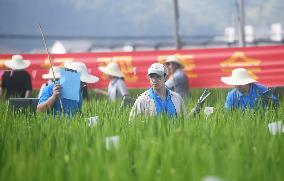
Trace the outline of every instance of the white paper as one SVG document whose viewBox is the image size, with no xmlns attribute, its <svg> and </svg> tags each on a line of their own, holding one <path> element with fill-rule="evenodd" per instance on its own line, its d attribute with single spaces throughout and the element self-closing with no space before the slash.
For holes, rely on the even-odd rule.
<svg viewBox="0 0 284 181">
<path fill-rule="evenodd" d="M 215 176 L 207 176 L 203 178 L 202 181 L 221 181 L 223 180 Z"/>
<path fill-rule="evenodd" d="M 268 124 L 269 132 L 273 135 L 275 135 L 282 132 L 283 134 L 284 128 L 284 124 L 283 126 L 282 121 L 277 121 L 279 122 L 273 122 Z"/>
<path fill-rule="evenodd" d="M 205 107 L 204 109 L 204 113 L 206 116 L 207 117 L 214 112 L 214 107 Z"/>
<path fill-rule="evenodd" d="M 109 150 L 114 149 L 118 149 L 119 145 L 119 136 L 113 136 L 109 137 L 106 137 L 105 141 L 106 143 L 106 149 Z"/>
<path fill-rule="evenodd" d="M 86 118 L 87 124 L 89 127 L 96 126 L 98 124 L 99 118 L 98 116 L 96 116 L 92 117 Z"/>
</svg>

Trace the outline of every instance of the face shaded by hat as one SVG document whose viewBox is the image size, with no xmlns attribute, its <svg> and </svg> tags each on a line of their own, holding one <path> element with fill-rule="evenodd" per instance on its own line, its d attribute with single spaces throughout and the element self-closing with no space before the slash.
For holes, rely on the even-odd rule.
<svg viewBox="0 0 284 181">
<path fill-rule="evenodd" d="M 52 69 L 50 68 L 48 73 L 47 74 L 43 74 L 42 77 L 44 79 L 55 79 L 53 78 L 58 79 L 60 78 L 60 67 L 58 67 L 54 66 L 53 68 L 53 72 L 52 74 Z M 54 76 L 53 74 L 54 72 Z"/>
<path fill-rule="evenodd" d="M 75 70 L 80 73 L 81 73 L 81 75 L 80 79 L 82 82 L 89 83 L 95 83 L 99 81 L 99 78 L 96 76 L 88 74 L 87 68 L 85 64 L 81 62 L 70 62 L 69 64 L 68 62 L 68 67 L 65 67 L 69 69 Z"/>
<path fill-rule="evenodd" d="M 107 66 L 102 66 L 98 68 L 100 71 L 108 75 L 116 77 L 123 78 L 124 76 L 124 75 L 121 71 L 118 64 L 114 62 L 109 63 Z"/>
<path fill-rule="evenodd" d="M 232 75 L 229 77 L 221 77 L 221 81 L 226 84 L 229 85 L 245 85 L 250 83 L 257 82 L 257 81 L 251 78 L 248 73 L 247 69 L 243 68 L 237 68 L 232 71 Z"/>
<path fill-rule="evenodd" d="M 184 66 L 181 62 L 179 58 L 175 55 L 172 55 L 167 58 L 165 63 L 168 64 L 173 63 L 178 65 L 183 68 L 184 68 Z"/>
<path fill-rule="evenodd" d="M 26 68 L 30 66 L 31 63 L 30 60 L 24 60 L 22 56 L 20 55 L 13 55 L 11 60 L 5 61 L 4 60 L 4 65 L 7 67 L 12 69 L 13 70 L 21 70 Z"/>
</svg>

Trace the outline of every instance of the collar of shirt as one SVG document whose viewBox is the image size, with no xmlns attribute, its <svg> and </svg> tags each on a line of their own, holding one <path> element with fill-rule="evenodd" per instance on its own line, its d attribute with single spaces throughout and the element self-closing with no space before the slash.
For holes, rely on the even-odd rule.
<svg viewBox="0 0 284 181">
<path fill-rule="evenodd" d="M 236 92 L 239 97 L 248 96 L 252 94 L 253 92 L 254 87 L 252 85 L 254 84 L 250 84 L 249 91 L 248 95 L 246 95 L 238 90 L 237 88 L 236 91 Z"/>
<path fill-rule="evenodd" d="M 163 101 L 160 96 L 157 95 L 151 87 L 149 90 L 150 98 L 151 98 L 155 101 L 156 111 L 156 112 L 159 116 L 162 113 L 167 113 L 170 117 L 176 116 L 176 112 L 175 108 L 171 99 L 171 94 L 169 90 L 167 88 L 166 93 L 166 99 Z"/>
</svg>

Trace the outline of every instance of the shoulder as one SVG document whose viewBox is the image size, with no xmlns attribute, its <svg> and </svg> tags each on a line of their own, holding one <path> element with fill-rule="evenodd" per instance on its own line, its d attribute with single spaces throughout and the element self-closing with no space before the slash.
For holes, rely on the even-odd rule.
<svg viewBox="0 0 284 181">
<path fill-rule="evenodd" d="M 45 85 L 45 87 L 43 89 L 44 92 L 52 92 L 53 89 L 55 85 L 54 83 L 50 83 L 52 84 Z"/>
<path fill-rule="evenodd" d="M 185 77 L 186 76 L 182 69 L 177 69 L 179 70 L 176 70 L 175 74 L 174 72 L 174 77 Z"/>
<path fill-rule="evenodd" d="M 255 84 L 252 84 L 254 87 L 261 91 L 266 91 L 267 89 L 267 87 L 263 86 L 264 85 L 253 83 Z"/>
<path fill-rule="evenodd" d="M 8 76 L 10 72 L 6 71 L 4 71 L 4 73 L 2 75 L 3 78 Z"/>
<path fill-rule="evenodd" d="M 183 102 L 183 100 L 180 94 L 177 93 L 173 91 L 169 90 L 170 92 L 171 97 L 172 101 L 176 102 L 176 100 L 178 104 L 179 103 Z"/>
<path fill-rule="evenodd" d="M 117 79 L 116 84 L 121 85 L 125 85 L 125 81 L 121 79 Z"/>
<path fill-rule="evenodd" d="M 150 95 L 148 90 L 146 90 L 146 91 L 142 93 L 138 96 L 137 100 L 141 100 L 139 101 L 149 99 Z"/>
<path fill-rule="evenodd" d="M 181 99 L 181 96 L 177 93 L 173 91 L 169 90 L 170 95 L 175 98 Z"/>
<path fill-rule="evenodd" d="M 227 95 L 227 98 L 232 98 L 237 95 L 237 91 L 234 87 L 234 89 L 230 90 Z"/>
</svg>

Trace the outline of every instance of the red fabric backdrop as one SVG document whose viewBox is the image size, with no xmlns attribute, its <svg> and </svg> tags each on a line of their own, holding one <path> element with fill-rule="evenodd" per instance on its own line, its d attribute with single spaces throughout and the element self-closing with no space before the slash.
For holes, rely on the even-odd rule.
<svg viewBox="0 0 284 181">
<path fill-rule="evenodd" d="M 152 63 L 165 61 L 166 57 L 170 55 L 175 54 L 180 57 L 185 67 L 185 71 L 190 81 L 190 88 L 220 88 L 227 87 L 220 80 L 220 76 L 230 76 L 232 68 L 244 67 L 248 69 L 252 77 L 256 79 L 261 83 L 267 86 L 284 86 L 284 46 L 264 46 L 262 47 L 231 48 L 197 49 L 179 50 L 157 51 L 122 52 L 81 53 L 56 54 L 51 55 L 54 66 L 63 66 L 65 61 L 82 61 L 86 64 L 90 73 L 99 77 L 100 81 L 95 84 L 89 86 L 93 88 L 106 88 L 108 83 L 108 78 L 98 70 L 98 66 L 104 66 L 111 61 L 117 62 L 125 75 L 126 84 L 130 88 L 145 88 L 149 87 L 149 83 L 145 76 L 148 68 Z M 31 65 L 27 70 L 31 75 L 34 89 L 39 88 L 44 81 L 41 76 L 47 72 L 50 66 L 46 54 L 22 54 L 25 59 L 31 60 Z M 3 64 L 5 60 L 11 59 L 12 54 L 0 54 L 0 76 L 6 68 Z"/>
</svg>

